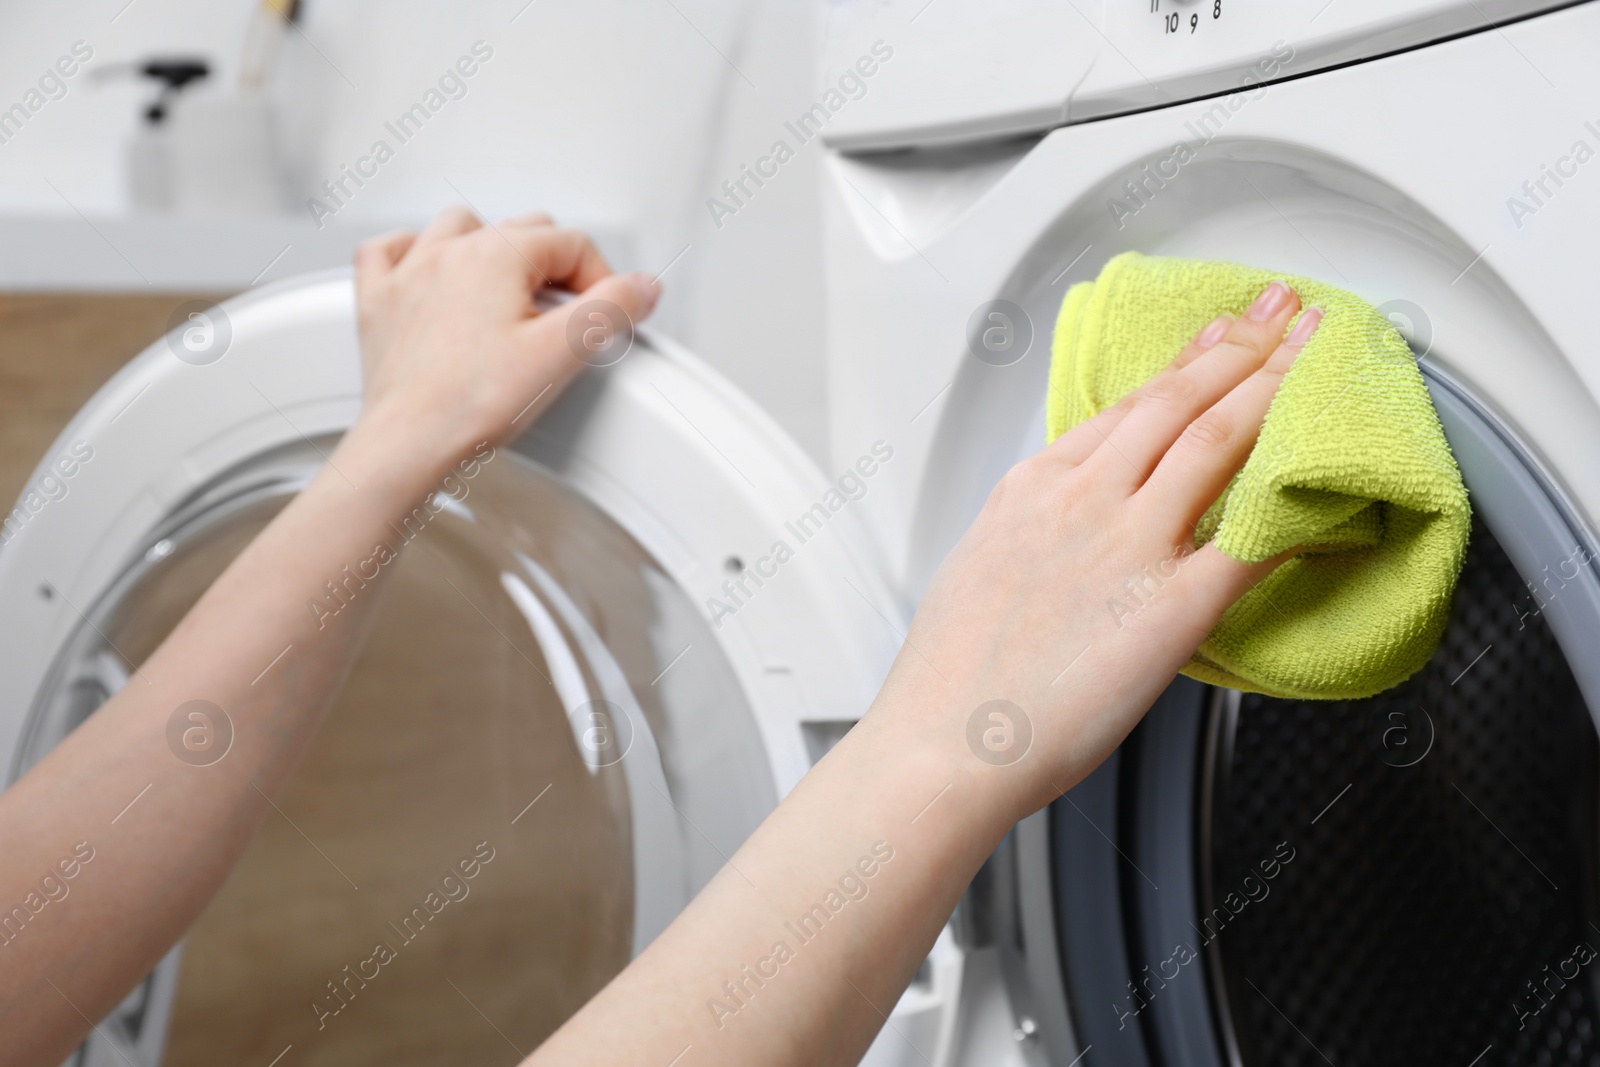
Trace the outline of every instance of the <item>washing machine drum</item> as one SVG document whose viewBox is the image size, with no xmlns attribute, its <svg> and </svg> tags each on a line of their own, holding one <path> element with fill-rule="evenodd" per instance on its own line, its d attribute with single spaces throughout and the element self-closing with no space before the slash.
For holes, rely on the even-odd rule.
<svg viewBox="0 0 1600 1067">
<path fill-rule="evenodd" d="M 1581 693 L 1548 626 L 1540 624 L 1526 587 L 1493 535 L 1478 523 L 1444 644 L 1426 671 L 1378 698 L 1330 707 L 1247 695 L 1219 715 L 1210 763 L 1209 818 L 1205 826 L 1202 928 L 1216 931 L 1214 961 L 1243 1060 L 1253 1063 L 1313 1063 L 1324 1053 L 1338 1063 L 1469 1062 L 1492 1044 L 1499 1062 L 1588 1064 L 1600 1057 L 1596 996 L 1587 968 L 1600 938 L 1588 923 L 1595 849 L 1595 731 Z"/>
<path fill-rule="evenodd" d="M 1317 704 L 1221 691 L 1180 679 L 1113 761 L 1054 806 L 1051 814 L 1060 936 L 1072 1021 L 1087 1061 L 1114 1064 L 1253 1065 L 1600 1064 L 1600 1002 L 1593 982 L 1600 930 L 1595 924 L 1597 756 L 1591 647 L 1599 618 L 1590 538 L 1530 457 L 1437 369 L 1428 368 L 1432 390 L 1471 491 L 1478 516 L 1447 632 L 1431 663 L 1406 683 L 1369 700 Z"/>
</svg>

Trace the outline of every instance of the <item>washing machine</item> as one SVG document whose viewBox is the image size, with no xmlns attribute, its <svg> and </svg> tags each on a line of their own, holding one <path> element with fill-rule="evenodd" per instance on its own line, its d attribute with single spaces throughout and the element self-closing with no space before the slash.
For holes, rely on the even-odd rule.
<svg viewBox="0 0 1600 1067">
<path fill-rule="evenodd" d="M 1314 704 L 1218 690 L 1179 678 L 1111 761 L 1012 833 L 959 906 L 950 931 L 961 962 L 948 1045 L 920 1049 L 930 1063 L 1231 1067 L 1272 1064 L 1587 1064 L 1600 1062 L 1596 981 L 1596 731 L 1600 589 L 1592 563 L 1600 504 L 1600 337 L 1589 294 L 1600 230 L 1599 4 L 1417 0 L 1124 0 L 1060 3 L 887 0 L 833 7 L 827 61 L 840 72 L 871 56 L 873 80 L 827 124 L 826 234 L 831 430 L 836 466 L 872 439 L 892 441 L 897 462 L 860 505 L 884 548 L 893 587 L 909 608 L 1005 469 L 1041 446 L 1050 337 L 1064 293 L 1123 250 L 1234 261 L 1323 279 L 1369 299 L 1409 340 L 1473 500 L 1473 537 L 1446 634 L 1430 665 L 1405 684 L 1370 700 Z"/>
<path fill-rule="evenodd" d="M 1016 830 L 982 870 L 867 1056 L 872 1064 L 1588 1063 L 1596 1053 L 1595 783 L 1600 587 L 1591 563 L 1600 504 L 1600 382 L 1585 265 L 1596 235 L 1600 6 L 1501 0 L 1143 0 L 1105 4 L 866 0 L 829 6 L 828 84 L 852 68 L 861 91 L 825 97 L 805 117 L 824 142 L 832 460 L 819 470 L 755 406 L 669 340 L 641 330 L 624 359 L 589 372 L 530 433 L 502 448 L 397 570 L 372 639 L 310 753 L 232 878 L 181 945 L 96 1030 L 75 1063 L 517 1061 L 653 937 L 869 702 L 929 576 L 1005 468 L 1041 446 L 1048 337 L 1062 293 L 1121 250 L 1226 258 L 1327 278 L 1384 307 L 1412 341 L 1475 504 L 1474 538 L 1449 630 L 1432 665 L 1374 701 L 1312 706 L 1176 683 L 1106 766 Z M 107 698 L 235 553 L 310 476 L 357 410 L 359 375 L 350 280 L 340 272 L 273 285 L 201 313 L 212 333 L 197 353 L 181 324 L 102 389 L 45 456 L 0 552 L 0 763 L 13 781 Z M 480 857 L 481 875 L 378 980 L 354 989 L 342 978 L 465 855 Z M 582 711 L 599 699 L 620 710 L 623 756 L 585 746 Z M 117 834 L 137 806 L 88 834 Z"/>
</svg>

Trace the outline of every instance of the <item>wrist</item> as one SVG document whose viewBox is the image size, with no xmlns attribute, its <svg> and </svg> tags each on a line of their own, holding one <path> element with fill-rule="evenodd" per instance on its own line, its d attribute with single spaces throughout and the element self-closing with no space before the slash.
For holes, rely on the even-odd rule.
<svg viewBox="0 0 1600 1067">
<path fill-rule="evenodd" d="M 1028 753 L 1015 762 L 999 762 L 974 752 L 967 739 L 966 715 L 956 712 L 950 701 L 937 695 L 887 687 L 860 723 L 844 740 L 860 751 L 861 772 L 891 780 L 907 811 L 906 817 L 917 829 L 942 830 L 974 848 L 978 863 L 989 854 L 1020 819 L 1034 811 L 1042 801 Z"/>
<path fill-rule="evenodd" d="M 410 505 L 439 487 L 443 479 L 482 442 L 456 438 L 438 431 L 423 421 L 389 407 L 373 406 L 364 410 L 330 457 L 330 466 L 356 487 L 377 492 L 397 504 Z"/>
</svg>

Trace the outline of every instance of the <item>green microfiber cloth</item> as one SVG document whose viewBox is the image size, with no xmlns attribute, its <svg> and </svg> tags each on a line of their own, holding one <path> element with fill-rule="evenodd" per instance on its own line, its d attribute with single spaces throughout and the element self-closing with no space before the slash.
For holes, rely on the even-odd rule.
<svg viewBox="0 0 1600 1067">
<path fill-rule="evenodd" d="M 1279 388 L 1248 462 L 1196 527 L 1195 546 L 1211 541 L 1231 558 L 1254 563 L 1299 546 L 1303 549 L 1228 610 L 1182 673 L 1207 683 L 1285 698 L 1352 699 L 1370 696 L 1404 681 L 1429 660 L 1444 629 L 1469 534 L 1470 511 L 1467 494 L 1414 358 L 1395 328 L 1365 300 L 1321 282 L 1233 264 L 1127 254 L 1112 258 L 1095 281 L 1076 284 L 1067 292 L 1056 324 L 1047 408 L 1049 440 L 1105 408 L 1152 377 L 1220 313 L 1242 314 L 1264 287 L 1277 278 L 1294 288 L 1305 307 L 1321 306 L 1326 315 Z"/>
</svg>

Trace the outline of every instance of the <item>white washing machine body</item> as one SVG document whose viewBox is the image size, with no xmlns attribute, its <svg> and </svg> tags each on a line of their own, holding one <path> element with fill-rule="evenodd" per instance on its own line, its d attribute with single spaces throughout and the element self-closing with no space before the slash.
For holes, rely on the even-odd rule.
<svg viewBox="0 0 1600 1067">
<path fill-rule="evenodd" d="M 895 3 L 835 10 L 835 67 L 881 37 L 896 50 L 867 93 L 829 129 L 826 241 L 834 472 L 855 471 L 881 441 L 894 456 L 840 491 L 840 478 L 816 471 L 761 413 L 667 341 L 642 335 L 626 360 L 594 374 L 513 451 L 626 530 L 682 594 L 738 684 L 757 743 L 696 765 L 646 730 L 638 759 L 624 761 L 635 836 L 633 942 L 642 946 L 873 696 L 923 584 L 1005 468 L 1040 445 L 1048 336 L 1062 292 L 1123 249 L 1234 259 L 1324 277 L 1395 310 L 1472 417 L 1506 430 L 1553 525 L 1517 549 L 1523 572 L 1600 512 L 1600 404 L 1583 251 L 1600 229 L 1600 203 L 1581 189 L 1600 169 L 1574 165 L 1576 141 L 1600 146 L 1583 106 L 1600 94 L 1587 46 L 1600 32 L 1600 5 L 1412 3 L 1181 4 L 1175 30 L 1164 0 L 1082 15 L 1074 5 Z M 131 572 L 182 545 L 173 535 L 235 498 L 292 487 L 355 414 L 360 381 L 348 279 L 341 275 L 284 283 L 223 305 L 234 339 L 222 360 L 195 367 L 161 341 L 107 386 L 61 436 L 38 473 L 83 441 L 95 456 L 0 549 L 0 755 L 13 778 L 89 711 L 59 699 L 73 652 L 110 613 Z M 1066 1002 L 1041 820 L 1020 827 L 1011 856 L 964 906 L 868 1056 L 874 1064 L 1068 1062 L 1091 1051 Z M 176 954 L 91 1043 L 88 1062 L 159 1062 L 165 1010 L 181 963 Z M 966 342 L 974 315 L 999 299 L 1021 310 L 1002 349 L 977 356 Z M 829 515 L 822 533 L 797 545 L 789 525 L 821 503 Z M 734 789 L 722 772 L 760 762 L 770 788 Z M 1551 605 L 1568 633 L 1584 619 L 1576 593 Z M 704 835 L 698 827 L 731 806 L 738 814 Z M 1506 479 L 1499 513 L 1514 508 L 1515 479 Z"/>
<path fill-rule="evenodd" d="M 907 611 L 1007 467 L 1041 447 L 1050 337 L 1064 292 L 1122 251 L 1229 260 L 1321 278 L 1361 295 L 1388 313 L 1419 354 L 1479 513 L 1530 588 L 1582 554 L 1600 517 L 1600 326 L 1590 310 L 1590 262 L 1600 238 L 1600 72 L 1589 57 L 1600 34 L 1600 4 L 1350 3 L 1144 0 L 1116 6 L 1009 2 L 978 6 L 897 0 L 836 10 L 828 56 L 840 68 L 877 39 L 893 47 L 867 94 L 833 122 L 825 187 L 831 431 L 836 463 L 880 437 L 907 458 L 862 501 Z M 1070 877 L 1052 862 L 1044 814 L 1019 826 L 1003 878 L 964 904 L 953 927 L 967 957 L 953 1062 L 1144 1063 L 1144 1051 L 1097 1048 L 1063 982 L 1056 898 Z M 1591 708 L 1598 705 L 1589 610 L 1574 593 L 1545 612 Z M 1217 1012 L 1216 993 L 1172 1033 L 1179 1045 Z M 1570 588 L 1593 594 L 1593 572 L 1585 565 Z"/>
</svg>

